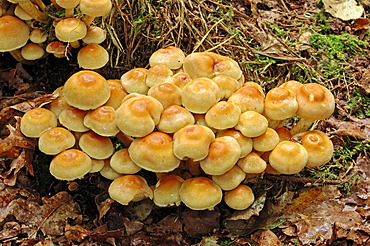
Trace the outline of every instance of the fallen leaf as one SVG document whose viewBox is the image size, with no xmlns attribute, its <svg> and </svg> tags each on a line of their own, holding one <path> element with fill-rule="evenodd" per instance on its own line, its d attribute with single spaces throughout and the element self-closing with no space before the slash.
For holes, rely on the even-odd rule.
<svg viewBox="0 0 370 246">
<path fill-rule="evenodd" d="M 182 227 L 183 225 L 182 221 L 178 216 L 172 215 L 168 215 L 157 223 L 149 225 L 146 229 L 146 231 L 153 235 L 157 236 L 164 235 L 179 233 L 183 231 Z"/>
<path fill-rule="evenodd" d="M 186 209 L 182 214 L 182 218 L 184 225 L 184 231 L 191 237 L 198 237 L 205 234 L 213 232 L 215 230 L 219 229 L 220 225 L 219 221 L 220 217 L 220 213 L 218 209 L 201 211 L 197 210 Z"/>
<path fill-rule="evenodd" d="M 78 204 L 73 201 L 71 196 L 66 192 L 62 191 L 49 198 L 46 197 L 42 198 L 42 204 L 20 198 L 13 199 L 7 206 L 3 208 L 0 214 L 0 221 L 2 221 L 8 216 L 13 216 L 22 227 L 22 233 L 27 233 L 29 238 L 36 236 L 37 231 L 42 231 L 45 236 L 54 236 L 63 234 L 68 219 L 75 219 L 80 211 Z"/>
<path fill-rule="evenodd" d="M 12 161 L 9 168 L 4 174 L 0 175 L 0 178 L 2 178 L 2 182 L 7 185 L 12 186 L 14 186 L 16 183 L 17 176 L 20 170 L 24 167 L 26 167 L 26 170 L 33 176 L 34 176 L 34 172 L 32 164 L 33 154 L 33 150 L 23 149 L 18 157 Z"/>
<path fill-rule="evenodd" d="M 336 129 L 332 134 L 334 134 L 348 136 L 356 138 L 365 139 L 370 139 L 370 125 L 357 122 L 344 121 L 340 120 L 337 119 L 332 116 L 327 120 L 328 124 L 332 127 Z"/>
<path fill-rule="evenodd" d="M 332 240 L 345 237 L 350 231 L 352 229 L 361 225 L 362 223 L 362 218 L 358 212 L 354 211 L 345 211 L 345 203 L 340 200 L 340 192 L 336 186 L 329 185 L 327 186 L 313 188 L 303 193 L 297 198 L 293 200 L 291 205 L 287 206 L 284 211 L 285 215 L 292 217 L 290 221 L 296 228 L 296 233 L 300 241 L 304 244 L 312 244 L 317 245 L 323 243 L 328 243 Z"/>
<path fill-rule="evenodd" d="M 367 29 L 369 28 L 370 20 L 367 18 L 358 18 L 356 19 L 355 19 L 351 25 L 352 30 L 357 31 Z"/>
<path fill-rule="evenodd" d="M 74 225 L 66 224 L 65 228 L 64 235 L 66 238 L 68 244 L 71 245 L 73 241 L 80 242 L 81 242 L 89 235 L 89 231 L 82 226 L 80 225 Z"/>
<path fill-rule="evenodd" d="M 347 21 L 352 19 L 356 19 L 361 17 L 364 11 L 364 8 L 355 1 L 357 0 L 323 0 L 324 6 L 325 6 L 325 10 L 335 17 Z"/>
<path fill-rule="evenodd" d="M 257 245 L 272 246 L 278 246 L 282 245 L 282 243 L 278 238 L 275 233 L 270 230 L 261 230 L 252 234 L 251 238 L 259 244 Z"/>
</svg>

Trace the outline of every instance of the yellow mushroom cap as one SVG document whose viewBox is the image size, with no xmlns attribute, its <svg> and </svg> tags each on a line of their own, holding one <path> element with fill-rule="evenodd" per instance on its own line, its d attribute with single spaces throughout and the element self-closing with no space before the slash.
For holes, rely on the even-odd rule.
<svg viewBox="0 0 370 246">
<path fill-rule="evenodd" d="M 157 50 L 153 53 L 152 54 L 149 59 L 149 63 L 151 67 L 157 64 L 162 64 L 166 66 L 170 69 L 179 69 L 183 64 L 185 57 L 185 55 L 183 51 L 179 48 L 172 46 L 167 46 L 169 47 L 159 49 Z"/>
<path fill-rule="evenodd" d="M 85 115 L 83 122 L 85 126 L 89 128 L 96 133 L 102 136 L 115 136 L 119 131 L 119 130 L 116 124 L 116 112 L 114 108 L 109 106 L 101 106 L 89 112 Z"/>
<path fill-rule="evenodd" d="M 43 132 L 38 140 L 38 146 L 41 152 L 42 152 L 49 155 L 55 155 L 59 153 L 64 150 L 68 149 L 74 146 L 76 141 L 74 135 L 68 130 L 62 127 L 55 127 Z"/>
<path fill-rule="evenodd" d="M 182 105 L 191 112 L 199 114 L 205 113 L 215 104 L 219 101 L 220 97 L 220 90 L 217 84 L 210 79 L 204 78 L 200 78 L 191 81 L 183 87 L 182 92 Z"/>
<path fill-rule="evenodd" d="M 219 175 L 214 175 L 212 176 L 212 180 L 223 190 L 230 190 L 235 188 L 245 179 L 246 175 L 246 174 L 238 165 L 234 165 L 231 169 L 223 174 Z"/>
<path fill-rule="evenodd" d="M 44 108 L 34 108 L 24 114 L 21 119 L 20 126 L 21 133 L 28 137 L 35 138 L 36 138 L 40 137 L 43 132 L 49 129 L 57 126 L 57 119 L 55 115 L 49 110 Z"/>
<path fill-rule="evenodd" d="M 111 11 L 112 7 L 112 5 L 111 0 L 81 0 L 79 6 L 81 12 L 89 16 L 95 16 L 93 17 L 103 16 L 107 14 Z"/>
<path fill-rule="evenodd" d="M 278 87 L 280 87 L 291 90 L 291 91 L 295 94 L 297 90 L 297 89 L 303 84 L 299 82 L 294 80 L 290 80 L 285 82 Z"/>
<path fill-rule="evenodd" d="M 283 174 L 294 174 L 300 172 L 306 165 L 308 161 L 308 155 L 307 151 L 301 144 L 289 141 L 282 141 L 273 149 L 269 156 L 269 163 L 273 169 Z"/>
<path fill-rule="evenodd" d="M 100 136 L 93 132 L 87 132 L 82 134 L 80 138 L 78 143 L 80 148 L 87 154 L 92 158 L 99 159 L 104 159 L 108 158 L 112 155 L 114 151 L 114 147 L 112 141 L 107 137 Z"/>
<path fill-rule="evenodd" d="M 62 180 L 72 180 L 81 178 L 89 172 L 92 166 L 92 162 L 90 157 L 82 151 L 75 149 L 69 149 L 63 151 L 55 156 L 50 164 L 50 173 L 56 178 Z"/>
<path fill-rule="evenodd" d="M 223 99 L 227 99 L 236 91 L 241 88 L 241 86 L 239 82 L 235 79 L 225 75 L 218 75 L 212 78 L 212 80 L 217 84 L 220 89 L 220 98 Z"/>
<path fill-rule="evenodd" d="M 236 139 L 239 144 L 241 148 L 241 153 L 240 158 L 242 158 L 244 157 L 252 151 L 253 146 L 253 142 L 251 138 L 247 137 L 244 136 L 240 131 L 233 129 L 226 129 L 217 132 L 216 137 L 229 136 L 230 136 Z"/>
<path fill-rule="evenodd" d="M 214 182 L 210 179 L 205 177 L 196 177 L 185 180 L 182 184 L 179 191 L 181 201 L 189 208 L 195 210 L 204 210 L 206 209 L 213 210 L 216 205 L 222 201 L 222 191 L 220 187 Z"/>
<path fill-rule="evenodd" d="M 298 103 L 296 99 L 293 91 L 286 89 L 282 87 L 277 87 L 270 90 L 266 95 L 264 112 L 267 117 L 273 120 L 282 120 L 293 117 L 296 113 L 298 109 Z"/>
<path fill-rule="evenodd" d="M 94 173 L 99 172 L 103 169 L 104 165 L 105 165 L 104 160 L 100 160 L 91 158 L 92 162 L 92 166 L 89 172 L 90 173 Z"/>
<path fill-rule="evenodd" d="M 333 94 L 326 88 L 318 84 L 314 83 L 307 83 L 309 84 L 304 84 L 299 87 L 296 92 L 296 97 L 298 104 L 298 108 L 297 115 L 302 118 L 306 119 L 315 120 L 319 120 L 327 118 L 334 112 L 335 106 L 335 100 Z"/>
<path fill-rule="evenodd" d="M 131 202 L 136 202 L 142 200 L 146 198 L 153 198 L 153 193 L 152 189 L 148 186 L 147 181 L 142 177 L 138 175 L 129 174 L 127 175 L 123 175 L 113 180 L 108 189 L 109 194 L 112 199 L 123 205 L 127 205 Z"/>
<path fill-rule="evenodd" d="M 240 184 L 240 185 L 233 189 L 225 192 L 224 196 L 224 200 L 227 205 L 231 208 L 237 210 L 243 210 L 247 209 L 250 205 L 252 205 L 255 199 L 253 191 L 250 187 L 246 185 Z"/>
<path fill-rule="evenodd" d="M 239 121 L 237 125 L 236 124 L 235 129 L 239 130 L 244 136 L 249 137 L 256 137 L 261 135 L 267 130 L 268 126 L 268 121 L 264 116 L 257 112 L 253 111 L 246 111 L 240 115 Z"/>
<path fill-rule="evenodd" d="M 127 148 L 126 148 L 118 150 L 114 153 L 110 159 L 110 165 L 112 169 L 119 173 L 124 174 L 134 174 L 140 171 L 142 168 L 137 165 L 136 164 L 131 158 L 130 156 Z"/>
<path fill-rule="evenodd" d="M 173 146 L 173 151 L 176 157 L 182 160 L 189 158 L 195 161 L 201 160 L 205 158 L 208 154 L 209 147 L 211 143 L 215 138 L 213 131 L 209 128 L 205 126 L 199 125 L 187 125 L 174 133 L 173 138 L 174 141 Z"/>
<path fill-rule="evenodd" d="M 128 71 L 122 75 L 120 79 L 123 87 L 128 93 L 132 93 L 147 94 L 149 87 L 146 83 L 146 81 L 148 70 L 144 68 L 135 68 Z"/>
<path fill-rule="evenodd" d="M 160 118 L 163 108 L 162 104 L 156 99 L 152 97 L 141 95 L 132 95 L 131 97 L 127 96 L 124 101 L 121 105 L 116 111 L 116 123 L 118 127 L 123 133 L 133 137 L 143 137 L 153 131 L 155 127 L 159 122 Z"/>
<path fill-rule="evenodd" d="M 300 142 L 305 149 L 307 150 L 308 154 L 308 158 L 307 167 L 317 167 L 325 164 L 329 162 L 333 155 L 334 149 L 333 144 L 329 137 L 323 132 L 318 130 L 313 130 L 311 131 L 304 132 L 293 137 L 293 139 L 300 138 Z"/>
<path fill-rule="evenodd" d="M 238 166 L 246 173 L 261 173 L 265 170 L 267 165 L 266 161 L 261 158 L 257 153 L 253 152 L 250 153 L 244 157 L 239 159 L 237 163 Z"/>
<path fill-rule="evenodd" d="M 45 53 L 44 49 L 38 44 L 34 43 L 29 43 L 22 47 L 21 52 L 22 57 L 27 60 L 35 60 L 39 59 L 43 57 Z"/>
<path fill-rule="evenodd" d="M 168 107 L 162 112 L 160 120 L 157 126 L 158 130 L 159 130 L 166 133 L 173 133 L 185 126 L 187 125 L 194 124 L 195 122 L 194 116 L 186 109 L 180 106 L 176 105 L 172 105 Z"/>
<path fill-rule="evenodd" d="M 189 74 L 188 74 L 184 72 L 179 72 L 175 74 L 171 77 L 171 83 L 175 85 L 181 89 L 183 89 L 184 86 L 192 80 Z"/>
<path fill-rule="evenodd" d="M 242 112 L 251 111 L 255 111 L 259 113 L 263 113 L 264 107 L 264 101 L 265 99 L 263 93 L 253 86 L 243 86 L 232 94 L 228 99 L 228 102 L 230 102 L 234 104 L 240 108 Z"/>
<path fill-rule="evenodd" d="M 173 170 L 180 165 L 180 160 L 174 155 L 173 150 L 173 141 L 171 136 L 165 133 L 159 132 L 153 132 L 141 138 L 136 138 L 131 144 L 128 149 L 131 159 L 140 167 L 147 170 L 155 172 L 168 172 Z"/>
<path fill-rule="evenodd" d="M 226 129 L 228 128 L 232 128 L 239 122 L 239 118 L 241 114 L 241 111 L 239 107 L 232 103 L 225 101 L 220 101 L 214 105 L 206 112 L 205 117 L 206 124 L 210 127 L 213 128 L 220 130 Z"/>
<path fill-rule="evenodd" d="M 75 132 L 85 132 L 89 130 L 89 128 L 84 125 L 84 118 L 88 112 L 89 111 L 81 110 L 70 106 L 67 108 L 63 109 L 60 113 L 58 118 L 61 125 L 62 125 L 68 129 Z"/>
<path fill-rule="evenodd" d="M 18 18 L 10 15 L 5 15 L 0 17 L 0 34 L 1 32 L 0 41 L 0 52 L 5 52 L 15 50 L 24 46 L 27 42 L 30 34 L 30 30 L 27 24 Z"/>
<path fill-rule="evenodd" d="M 220 137 L 216 138 L 210 145 L 207 157 L 200 161 L 200 166 L 205 173 L 209 175 L 219 175 L 223 174 L 228 171 L 236 164 L 240 157 L 241 149 L 238 143 L 235 138 L 229 136 Z"/>
<path fill-rule="evenodd" d="M 180 197 L 179 192 L 181 186 L 184 181 L 184 179 L 179 176 L 175 175 L 165 175 L 165 176 L 159 179 L 154 189 L 153 194 L 153 201 L 157 206 L 162 207 L 167 207 L 176 205 L 176 206 L 180 205 L 181 201 Z"/>
<path fill-rule="evenodd" d="M 62 19 L 56 24 L 55 29 L 55 35 L 57 39 L 63 42 L 73 42 L 81 39 L 85 36 L 87 32 L 87 28 L 84 22 L 80 19 L 79 19 L 71 17 L 69 18 L 64 18 Z"/>
<path fill-rule="evenodd" d="M 117 172 L 111 167 L 110 162 L 110 158 L 106 158 L 108 159 L 104 159 L 103 162 L 104 164 L 101 170 L 99 171 L 100 175 L 107 179 L 112 180 L 113 180 L 121 176 L 122 174 Z"/>
<path fill-rule="evenodd" d="M 278 133 L 275 130 L 271 128 L 267 128 L 265 132 L 259 136 L 252 139 L 253 143 L 253 147 L 256 151 L 265 152 L 272 150 L 279 142 L 280 140 Z"/>
<path fill-rule="evenodd" d="M 92 43 L 85 46 L 78 51 L 77 58 L 78 65 L 84 69 L 98 69 L 103 67 L 108 63 L 109 59 L 109 55 L 107 50 L 103 47 L 98 44 L 94 43 Z"/>
<path fill-rule="evenodd" d="M 162 104 L 163 108 L 166 108 L 172 105 L 181 105 L 182 102 L 181 97 L 181 89 L 175 85 L 170 83 L 163 83 L 155 85 L 148 90 L 148 96 L 150 96 L 156 99 Z"/>
<path fill-rule="evenodd" d="M 82 38 L 82 41 L 87 44 L 96 43 L 94 44 L 99 44 L 103 42 L 106 38 L 106 31 L 102 28 L 98 26 L 90 26 L 87 28 L 87 32 L 84 38 Z"/>
<path fill-rule="evenodd" d="M 104 105 L 106 106 L 110 106 L 116 109 L 121 105 L 123 100 L 128 94 L 124 89 L 122 85 L 120 80 L 110 79 L 107 80 L 107 81 L 110 91 L 110 96 L 108 100 Z"/>
<path fill-rule="evenodd" d="M 155 65 L 149 68 L 147 74 L 146 80 L 146 84 L 150 87 L 152 87 L 156 85 L 166 83 L 170 81 L 173 74 L 172 70 L 171 70 L 166 66 L 162 64 L 155 64 Z"/>
<path fill-rule="evenodd" d="M 63 91 L 63 95 L 68 104 L 74 107 L 78 108 L 82 110 L 87 110 L 94 109 L 105 104 L 108 100 L 110 96 L 110 90 L 106 79 L 96 72 L 88 70 L 83 70 L 73 74 L 73 75 L 68 78 L 64 85 Z"/>
</svg>

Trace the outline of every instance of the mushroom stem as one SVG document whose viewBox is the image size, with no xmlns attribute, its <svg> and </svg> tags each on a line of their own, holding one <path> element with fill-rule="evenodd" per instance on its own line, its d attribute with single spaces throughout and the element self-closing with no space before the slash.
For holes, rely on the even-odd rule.
<svg viewBox="0 0 370 246">
<path fill-rule="evenodd" d="M 65 17 L 73 17 L 74 13 L 74 8 L 65 8 Z"/>
<path fill-rule="evenodd" d="M 290 131 L 292 135 L 293 136 L 298 133 L 303 132 L 309 129 L 309 127 L 316 121 L 314 120 L 301 118 L 297 123 Z"/>
<path fill-rule="evenodd" d="M 46 6 L 42 0 L 32 0 L 32 2 L 38 6 L 42 11 L 45 11 L 46 7 Z"/>
<path fill-rule="evenodd" d="M 91 24 L 95 18 L 94 16 L 90 16 L 86 15 L 83 19 L 83 20 L 86 25 L 87 26 L 91 25 Z"/>
<path fill-rule="evenodd" d="M 21 48 L 14 50 L 8 52 L 13 56 L 14 59 L 23 64 L 30 64 L 31 62 L 23 58 L 22 54 L 21 53 Z"/>
<path fill-rule="evenodd" d="M 34 19 L 45 24 L 48 17 L 46 14 L 38 9 L 37 8 L 30 0 L 21 1 L 17 0 L 13 1 L 13 0 L 9 2 L 16 3 L 18 3 L 22 9 Z"/>
</svg>

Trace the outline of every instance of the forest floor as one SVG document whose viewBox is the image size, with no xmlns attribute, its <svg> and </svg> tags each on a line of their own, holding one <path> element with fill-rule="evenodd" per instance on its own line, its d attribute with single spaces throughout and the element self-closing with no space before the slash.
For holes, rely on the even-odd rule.
<svg viewBox="0 0 370 246">
<path fill-rule="evenodd" d="M 198 51 L 212 51 L 235 59 L 239 64 L 247 81 L 253 81 L 260 84 L 266 92 L 288 80 L 319 83 L 330 89 L 336 98 L 336 110 L 330 118 L 315 123 L 313 129 L 321 130 L 329 135 L 334 145 L 334 156 L 329 163 L 319 168 L 307 168 L 295 175 L 265 175 L 247 179 L 245 183 L 251 186 L 256 196 L 256 202 L 247 210 L 237 211 L 228 208 L 222 201 L 214 210 L 198 211 L 190 210 L 183 205 L 169 208 L 159 208 L 148 199 L 124 207 L 109 198 L 107 191 L 110 181 L 97 174 L 89 174 L 83 179 L 71 182 L 58 181 L 49 174 L 48 166 L 52 157 L 43 154 L 37 149 L 35 140 L 25 138 L 19 131 L 19 117 L 32 108 L 50 102 L 49 94 L 64 83 L 73 73 L 79 71 L 76 59 L 77 50 L 73 50 L 64 58 L 56 58 L 52 55 L 28 64 L 17 63 L 9 53 L 0 53 L 0 245 L 227 245 L 370 245 L 370 162 L 369 158 L 370 136 L 370 80 L 369 21 L 370 1 L 359 1 L 365 12 L 359 17 L 348 20 L 341 16 L 334 16 L 326 11 L 323 2 L 314 0 L 245 1 L 181 1 L 113 0 L 113 10 L 109 16 L 97 20 L 96 24 L 106 29 L 109 37 L 103 44 L 110 53 L 110 63 L 97 71 L 107 79 L 119 79 L 122 74 L 135 67 L 148 67 L 149 56 L 157 49 L 171 45 L 181 48 L 187 54 Z M 149 172 L 142 171 L 140 175 L 144 176 L 152 186 L 156 178 Z"/>
</svg>

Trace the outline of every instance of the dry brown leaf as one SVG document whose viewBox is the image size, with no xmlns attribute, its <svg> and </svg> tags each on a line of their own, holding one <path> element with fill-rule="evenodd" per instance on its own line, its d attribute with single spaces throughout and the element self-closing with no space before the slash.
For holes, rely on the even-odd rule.
<svg viewBox="0 0 370 246">
<path fill-rule="evenodd" d="M 355 19 L 351 25 L 352 30 L 357 31 L 367 29 L 369 28 L 370 20 L 367 18 L 357 18 L 359 19 Z"/>
<path fill-rule="evenodd" d="M 356 166 L 358 170 L 359 175 L 364 179 L 369 178 L 370 178 L 370 160 L 369 158 L 365 156 L 359 155 L 357 159 L 356 160 Z"/>
<path fill-rule="evenodd" d="M 81 242 L 89 235 L 89 231 L 82 226 L 80 225 L 74 225 L 66 224 L 65 228 L 64 235 L 66 238 L 68 244 L 71 245 L 73 241 L 80 242 Z"/>
<path fill-rule="evenodd" d="M 7 206 L 2 209 L 2 213 L 0 213 L 0 221 L 2 221 L 8 216 L 13 216 L 22 227 L 22 233 L 26 233 L 31 239 L 38 231 L 42 231 L 47 236 L 62 235 L 68 219 L 75 219 L 80 211 L 78 204 L 74 202 L 69 194 L 63 191 L 58 193 L 52 197 L 49 198 L 45 197 L 42 200 L 42 204 L 32 201 L 26 200 L 22 198 L 13 199 Z"/>
<path fill-rule="evenodd" d="M 147 233 L 148 232 L 152 235 L 158 236 L 162 235 L 166 235 L 174 233 L 180 233 L 183 231 L 182 227 L 182 223 L 181 219 L 177 216 L 173 215 L 168 215 L 160 221 L 158 223 L 152 224 L 146 228 Z"/>
<path fill-rule="evenodd" d="M 198 237 L 198 236 L 213 232 L 215 230 L 219 229 L 220 225 L 219 221 L 220 217 L 220 213 L 218 209 L 212 210 L 206 210 L 204 211 L 187 209 L 181 214 L 184 225 L 184 230 L 188 236 L 193 237 Z"/>
<path fill-rule="evenodd" d="M 343 135 L 361 139 L 370 139 L 370 125 L 362 123 L 356 122 L 345 121 L 339 120 L 335 118 L 332 115 L 327 121 L 331 126 L 332 127 L 336 129 L 332 134 Z"/>
<path fill-rule="evenodd" d="M 327 243 L 338 238 L 346 237 L 351 229 L 358 227 L 362 224 L 362 217 L 355 211 L 345 211 L 345 203 L 338 199 L 340 197 L 340 193 L 336 186 L 330 186 L 318 187 L 313 188 L 303 193 L 297 198 L 293 200 L 291 205 L 287 206 L 284 211 L 286 215 L 292 217 L 291 223 L 296 226 L 297 230 L 296 232 L 300 240 L 304 244 L 312 244 L 317 245 L 321 243 Z"/>
<path fill-rule="evenodd" d="M 282 243 L 278 238 L 275 233 L 270 230 L 261 230 L 251 235 L 252 239 L 258 243 L 258 245 L 271 246 L 278 246 L 282 245 Z"/>
<path fill-rule="evenodd" d="M 16 184 L 16 180 L 19 172 L 23 167 L 26 167 L 26 169 L 33 177 L 34 173 L 34 172 L 32 164 L 33 155 L 33 151 L 28 149 L 23 149 L 18 157 L 12 161 L 8 170 L 4 174 L 0 175 L 0 179 L 1 178 L 3 183 L 9 186 L 13 186 Z"/>
</svg>

